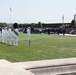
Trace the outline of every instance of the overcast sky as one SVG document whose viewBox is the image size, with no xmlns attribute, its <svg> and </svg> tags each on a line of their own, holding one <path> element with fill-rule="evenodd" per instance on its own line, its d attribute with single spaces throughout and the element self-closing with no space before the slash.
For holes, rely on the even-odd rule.
<svg viewBox="0 0 76 75">
<path fill-rule="evenodd" d="M 0 22 L 4 22 L 8 23 L 12 22 L 13 24 L 14 22 L 21 23 L 38 23 L 39 21 L 43 23 L 62 23 L 62 17 L 64 14 L 64 22 L 72 22 L 70 21 L 74 18 L 74 14 L 76 14 L 76 0 L 0 0 Z M 12 10 L 11 12 L 10 10 L 10 6 Z"/>
</svg>

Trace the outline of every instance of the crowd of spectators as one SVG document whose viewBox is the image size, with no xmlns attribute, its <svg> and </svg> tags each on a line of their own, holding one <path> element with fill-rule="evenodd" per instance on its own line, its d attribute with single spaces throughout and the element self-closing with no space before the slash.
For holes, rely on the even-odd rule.
<svg viewBox="0 0 76 75">
<path fill-rule="evenodd" d="M 42 34 L 40 33 L 49 34 L 47 35 L 52 34 L 64 34 L 62 35 L 67 34 L 76 34 L 76 30 L 75 27 L 70 27 L 72 26 L 68 24 L 64 25 L 65 24 L 61 25 L 61 26 L 56 28 L 52 27 L 39 28 L 36 28 L 32 27 L 31 29 L 31 33 L 36 34 Z M 26 33 L 26 27 L 24 28 L 20 28 L 20 31 L 23 31 L 23 33 Z"/>
</svg>

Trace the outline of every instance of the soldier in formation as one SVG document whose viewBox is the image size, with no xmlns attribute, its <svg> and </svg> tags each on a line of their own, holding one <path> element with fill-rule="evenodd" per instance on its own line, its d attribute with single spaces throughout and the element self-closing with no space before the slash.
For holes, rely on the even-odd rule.
<svg viewBox="0 0 76 75">
<path fill-rule="evenodd" d="M 8 44 L 9 45 L 13 45 L 18 46 L 18 34 L 19 32 L 17 26 L 19 25 L 16 23 L 14 23 L 13 26 L 13 33 L 11 30 L 12 28 L 10 27 L 3 27 L 1 28 L 0 26 L 0 34 L 1 42 L 4 43 Z"/>
</svg>

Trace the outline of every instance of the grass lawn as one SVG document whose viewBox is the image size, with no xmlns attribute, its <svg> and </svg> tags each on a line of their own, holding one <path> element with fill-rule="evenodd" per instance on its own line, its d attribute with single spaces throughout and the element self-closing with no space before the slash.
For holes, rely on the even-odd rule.
<svg viewBox="0 0 76 75">
<path fill-rule="evenodd" d="M 46 35 L 48 34 L 31 34 L 31 45 L 29 46 L 27 39 L 27 35 L 23 33 L 19 33 L 19 46 L 15 46 L 4 44 L 0 42 L 0 59 L 5 59 L 12 62 L 25 61 L 41 60 L 52 59 L 65 58 L 76 57 L 76 37 L 74 36 L 60 36 L 56 34 Z"/>
</svg>

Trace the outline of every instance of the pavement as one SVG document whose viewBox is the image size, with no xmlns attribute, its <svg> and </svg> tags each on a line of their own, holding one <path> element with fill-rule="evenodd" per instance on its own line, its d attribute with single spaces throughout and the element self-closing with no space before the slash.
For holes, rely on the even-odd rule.
<svg viewBox="0 0 76 75">
<path fill-rule="evenodd" d="M 36 75 L 64 75 L 62 74 L 67 75 L 76 75 L 76 58 L 68 58 L 64 59 L 59 59 L 45 60 L 35 61 L 23 62 L 19 62 L 17 64 L 17 62 L 13 64 L 18 65 L 24 64 L 24 66 L 25 64 L 24 69 L 29 71 L 35 74 Z"/>
<path fill-rule="evenodd" d="M 63 36 L 76 36 L 75 34 L 66 34 Z M 58 35 L 62 35 L 64 34 L 60 34 Z"/>
<path fill-rule="evenodd" d="M 0 62 L 0 75 L 76 75 L 76 58 L 65 58 L 61 59 L 57 59 L 45 60 L 34 61 L 22 62 L 15 62 L 13 63 L 8 61 L 4 59 L 1 59 Z"/>
<path fill-rule="evenodd" d="M 0 59 L 0 75 L 35 75 L 29 71 L 26 70 L 19 66 L 15 65 L 14 65 L 10 62 L 6 60 L 2 59 L 1 61 Z"/>
</svg>

